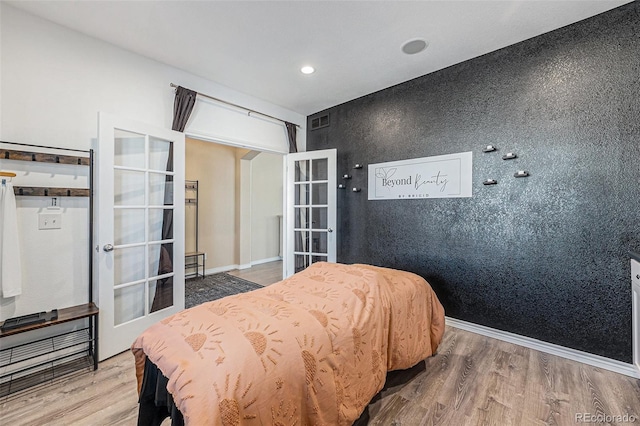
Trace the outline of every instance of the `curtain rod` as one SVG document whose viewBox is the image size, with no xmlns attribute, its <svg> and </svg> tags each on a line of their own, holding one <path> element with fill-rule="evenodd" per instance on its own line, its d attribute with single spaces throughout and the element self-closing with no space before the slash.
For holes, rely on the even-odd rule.
<svg viewBox="0 0 640 426">
<path fill-rule="evenodd" d="M 250 114 L 253 113 L 261 115 L 281 122 L 286 123 L 287 121 L 281 119 L 258 111 L 247 108 L 237 104 L 233 103 L 214 97 L 198 92 L 196 94 L 228 105 L 245 110 Z M 170 87 L 175 88 L 179 86 L 173 83 L 170 83 Z M 296 127 L 300 128 L 300 125 L 294 124 Z"/>
</svg>

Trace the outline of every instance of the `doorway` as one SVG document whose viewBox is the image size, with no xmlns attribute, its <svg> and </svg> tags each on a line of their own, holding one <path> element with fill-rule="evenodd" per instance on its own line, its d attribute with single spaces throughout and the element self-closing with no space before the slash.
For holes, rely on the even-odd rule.
<svg viewBox="0 0 640 426">
<path fill-rule="evenodd" d="M 259 151 L 186 137 L 185 175 L 186 181 L 198 181 L 198 202 L 186 204 L 185 221 L 185 252 L 198 251 L 204 253 L 206 268 L 205 275 L 236 270 L 247 271 L 256 266 L 282 261 L 283 169 L 283 155 Z M 197 217 L 197 251 L 196 246 L 196 213 Z"/>
</svg>

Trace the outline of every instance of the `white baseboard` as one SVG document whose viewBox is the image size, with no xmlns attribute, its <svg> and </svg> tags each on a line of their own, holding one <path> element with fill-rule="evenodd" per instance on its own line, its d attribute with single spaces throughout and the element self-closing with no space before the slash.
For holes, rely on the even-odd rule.
<svg viewBox="0 0 640 426">
<path fill-rule="evenodd" d="M 251 263 L 252 266 L 271 262 L 278 261 L 282 260 L 282 258 L 278 256 L 270 258 L 269 258 L 253 261 Z"/>
<path fill-rule="evenodd" d="M 250 268 L 255 265 L 276 261 L 283 260 L 279 257 L 274 257 L 272 258 L 264 259 L 245 264 L 235 264 L 218 267 L 207 269 L 206 268 L 205 275 L 209 275 L 222 272 L 225 272 L 236 269 L 241 270 Z"/>
<path fill-rule="evenodd" d="M 215 273 L 225 272 L 236 269 L 239 269 L 239 265 L 235 264 L 233 265 L 229 265 L 208 269 L 206 269 L 205 274 L 206 275 L 217 274 Z"/>
<path fill-rule="evenodd" d="M 573 349 L 527 337 L 495 329 L 453 318 L 446 317 L 445 321 L 447 325 L 464 330 L 489 337 L 561 357 L 611 371 L 628 376 L 640 379 L 640 374 L 633 364 L 626 363 L 597 355 Z"/>
</svg>

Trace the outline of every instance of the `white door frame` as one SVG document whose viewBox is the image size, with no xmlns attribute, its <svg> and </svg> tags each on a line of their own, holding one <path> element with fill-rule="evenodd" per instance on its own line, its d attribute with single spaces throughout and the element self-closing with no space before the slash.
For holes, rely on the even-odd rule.
<svg viewBox="0 0 640 426">
<path fill-rule="evenodd" d="M 284 159 L 284 205 L 283 210 L 284 214 L 283 221 L 285 225 L 283 247 L 283 278 L 290 277 L 295 271 L 294 250 L 295 246 L 294 239 L 295 220 L 294 207 L 295 194 L 294 176 L 295 170 L 293 166 L 295 161 L 324 159 L 328 160 L 327 192 L 328 201 L 327 226 L 328 262 L 336 262 L 336 250 L 337 234 L 336 230 L 337 214 L 337 176 L 336 172 L 337 154 L 336 148 L 323 150 L 309 151 L 288 154 Z"/>
<path fill-rule="evenodd" d="M 255 151 L 282 156 L 283 160 L 283 171 L 282 175 L 283 183 L 283 224 L 286 224 L 287 212 L 287 190 L 286 186 L 287 179 L 286 170 L 286 166 L 288 151 L 282 150 L 269 149 L 256 144 L 256 145 L 244 142 L 241 143 L 209 136 L 191 132 L 185 132 L 185 138 L 203 141 L 227 146 Z M 287 258 L 285 255 L 285 247 L 283 241 L 283 254 L 282 258 L 283 266 L 283 277 L 286 277 L 287 263 Z M 238 258 L 239 265 L 240 267 L 245 266 Z M 286 236 L 283 231 L 283 240 L 286 240 Z"/>
</svg>

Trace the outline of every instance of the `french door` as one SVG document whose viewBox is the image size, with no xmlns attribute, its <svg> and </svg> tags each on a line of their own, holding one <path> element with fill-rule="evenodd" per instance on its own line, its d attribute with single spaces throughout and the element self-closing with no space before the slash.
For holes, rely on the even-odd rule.
<svg viewBox="0 0 640 426">
<path fill-rule="evenodd" d="M 136 337 L 151 324 L 184 309 L 184 134 L 101 113 L 99 117 L 99 137 L 97 150 L 97 242 L 96 251 L 99 317 L 99 360 L 103 360 L 128 349 Z"/>
<path fill-rule="evenodd" d="M 286 254 L 285 271 L 285 276 L 289 276 L 304 269 L 313 263 L 322 261 L 329 262 L 336 262 L 336 149 L 296 153 L 287 155 L 286 181 L 287 185 L 287 219 L 285 250 Z"/>
</svg>

